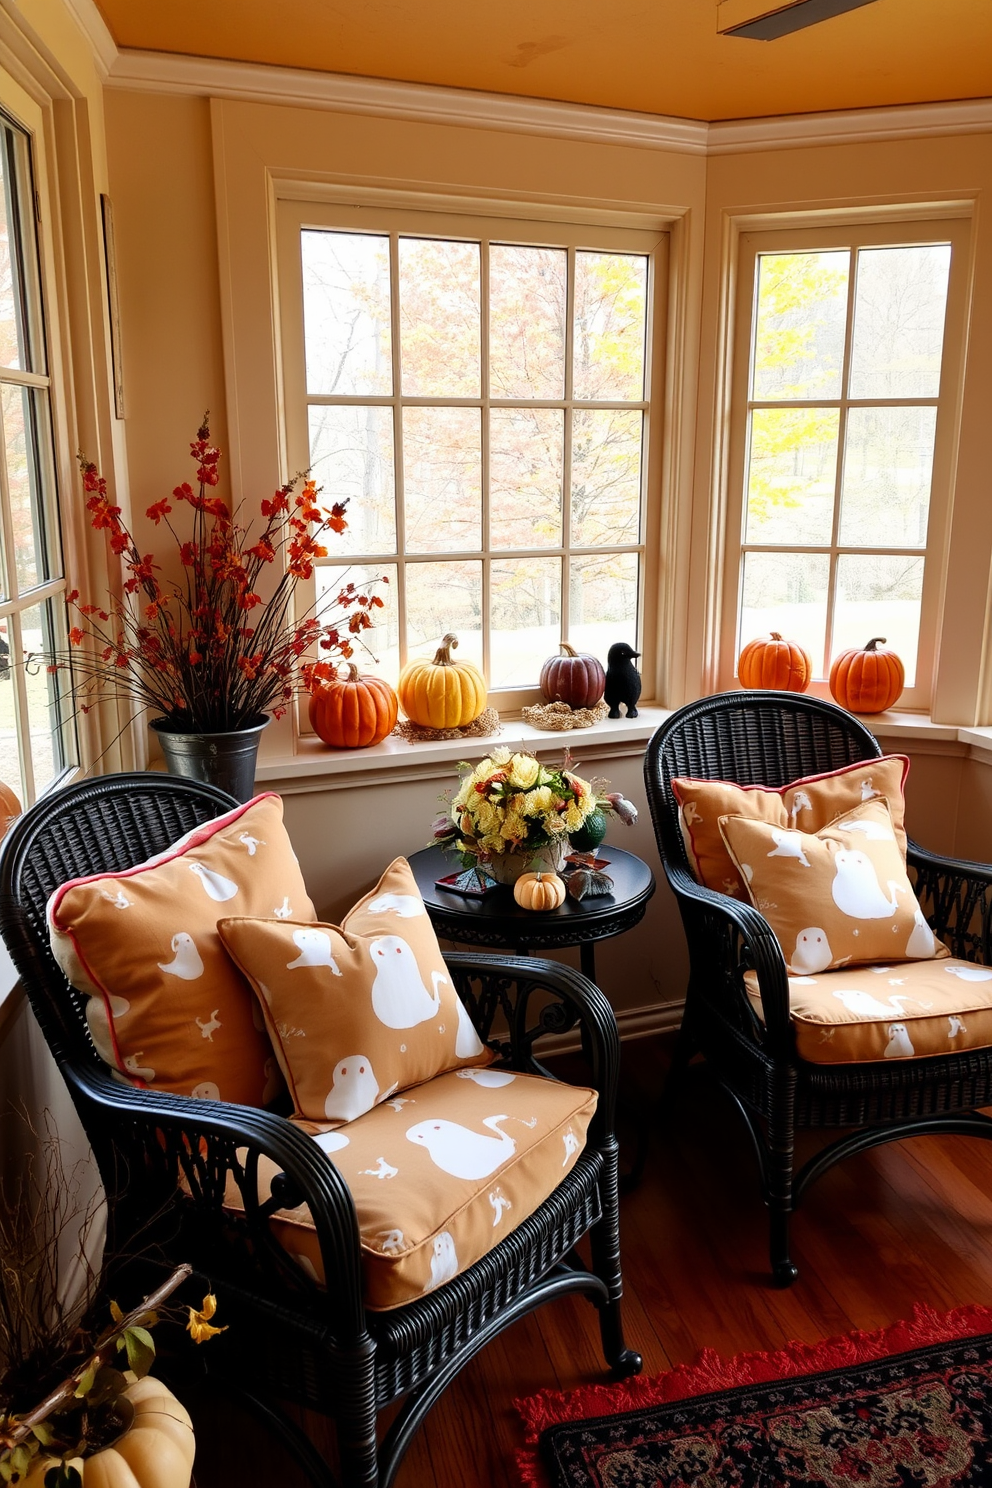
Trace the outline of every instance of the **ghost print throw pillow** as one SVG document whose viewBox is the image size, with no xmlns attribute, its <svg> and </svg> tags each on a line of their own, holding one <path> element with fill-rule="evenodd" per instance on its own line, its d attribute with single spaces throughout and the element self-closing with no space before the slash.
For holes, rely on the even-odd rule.
<svg viewBox="0 0 992 1488">
<path fill-rule="evenodd" d="M 290 917 L 304 923 L 316 917 L 283 821 L 281 798 L 269 792 L 198 827 L 153 859 L 120 872 L 73 880 L 56 891 L 47 908 L 53 954 L 72 985 L 87 996 L 87 1020 L 98 1052 L 122 1078 L 134 1084 L 183 1095 L 263 1106 L 283 1091 L 282 1077 L 251 987 L 226 954 L 217 932 L 217 919 L 237 913 Z"/>
<path fill-rule="evenodd" d="M 753 903 L 771 926 L 781 946 L 790 974 L 803 976 L 851 965 L 922 960 L 948 956 L 948 951 L 931 933 L 907 876 L 904 858 L 886 801 L 880 797 L 839 815 L 814 835 L 738 816 L 720 817 L 720 827 L 727 848 Z"/>
<path fill-rule="evenodd" d="M 299 1116 L 315 1122 L 350 1122 L 401 1091 L 455 1068 L 489 1064 L 493 1056 L 481 1042 L 452 982 L 409 864 L 402 857 L 389 866 L 374 889 L 350 910 L 340 926 L 275 919 L 224 918 L 217 927 L 228 953 L 256 990 L 273 1044 Z"/>
</svg>

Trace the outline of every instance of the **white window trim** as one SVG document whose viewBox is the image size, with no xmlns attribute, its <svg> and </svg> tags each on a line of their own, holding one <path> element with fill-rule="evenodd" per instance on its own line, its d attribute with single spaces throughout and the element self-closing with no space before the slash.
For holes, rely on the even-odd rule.
<svg viewBox="0 0 992 1488">
<path fill-rule="evenodd" d="M 471 239 L 473 233 L 495 242 L 515 240 L 572 248 L 635 253 L 649 258 L 644 349 L 646 385 L 640 401 L 581 400 L 569 397 L 570 381 L 561 399 L 495 399 L 484 385 L 478 398 L 404 398 L 399 387 L 397 338 L 393 337 L 393 390 L 389 395 L 345 398 L 341 402 L 394 408 L 421 404 L 481 408 L 508 406 L 554 407 L 568 409 L 611 407 L 644 412 L 638 540 L 619 546 L 638 555 L 639 571 L 636 623 L 648 675 L 655 672 L 654 641 L 657 631 L 657 566 L 648 543 L 649 514 L 660 502 L 661 457 L 664 446 L 664 350 L 669 271 L 669 233 L 663 229 L 633 229 L 611 221 L 575 222 L 575 214 L 538 215 L 534 210 L 519 216 L 509 203 L 495 216 L 493 203 L 474 202 L 471 212 L 452 211 L 451 202 L 397 206 L 397 192 L 385 193 L 386 201 L 361 191 L 358 202 L 314 199 L 295 181 L 286 200 L 278 193 L 276 228 L 276 272 L 280 304 L 279 371 L 286 428 L 287 474 L 309 464 L 306 410 L 308 401 L 304 363 L 300 231 L 308 228 Z M 569 553 L 611 552 L 609 543 L 588 550 L 568 539 L 570 446 L 566 443 L 563 473 L 563 530 L 561 543 L 555 549 L 506 549 L 481 546 L 477 552 L 456 555 L 460 562 L 507 562 L 530 556 L 566 558 Z M 490 705 L 511 716 L 523 705 L 541 701 L 535 678 L 533 685 L 490 690 Z M 568 616 L 570 597 L 566 581 L 561 590 L 562 635 L 569 640 Z M 403 604 L 402 571 L 398 588 L 382 591 L 388 606 Z M 393 554 L 352 560 L 369 566 L 396 564 Z M 332 538 L 328 562 L 334 566 L 352 561 L 337 557 Z M 445 561 L 446 553 L 416 555 L 423 560 Z M 302 709 L 298 734 L 304 739 L 309 732 Z M 403 475 L 398 463 L 395 479 L 401 497 Z M 401 571 L 403 564 L 401 526 L 398 535 Z M 376 640 L 374 631 L 366 638 L 373 653 Z"/>
<path fill-rule="evenodd" d="M 713 692 L 737 687 L 736 668 L 744 464 L 754 267 L 748 237 L 759 251 L 828 247 L 852 242 L 878 244 L 921 241 L 921 236 L 951 240 L 954 246 L 948 296 L 941 389 L 942 417 L 938 423 L 927 547 L 923 549 L 928 565 L 923 598 L 916 686 L 903 694 L 899 712 L 928 716 L 934 700 L 941 622 L 948 580 L 947 568 L 957 442 L 963 385 L 964 349 L 967 343 L 973 245 L 971 235 L 972 201 L 880 203 L 855 209 L 768 212 L 726 217 L 721 262 L 723 297 L 720 320 L 721 410 L 713 458 L 714 502 L 707 561 L 710 598 L 705 643 L 707 685 Z M 830 697 L 827 681 L 819 679 L 808 688 L 811 695 Z"/>
</svg>

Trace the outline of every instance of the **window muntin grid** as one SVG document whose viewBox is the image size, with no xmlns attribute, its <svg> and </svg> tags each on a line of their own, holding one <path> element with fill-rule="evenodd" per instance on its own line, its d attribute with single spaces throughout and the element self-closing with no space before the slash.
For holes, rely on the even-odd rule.
<svg viewBox="0 0 992 1488">
<path fill-rule="evenodd" d="M 295 256 L 299 281 L 288 280 L 303 310 L 298 337 L 284 306 L 284 364 L 290 455 L 303 454 L 329 497 L 350 494 L 349 531 L 317 572 L 317 596 L 336 593 L 344 574 L 357 581 L 385 572 L 392 582 L 372 640 L 382 673 L 394 678 L 408 657 L 431 655 L 445 630 L 457 631 L 460 652 L 482 666 L 501 706 L 512 707 L 535 692 L 541 660 L 555 651 L 561 638 L 602 655 L 619 638 L 638 643 L 643 605 L 652 304 L 657 282 L 656 253 L 668 245 L 657 233 L 582 231 L 536 223 L 486 222 L 384 212 L 374 227 L 340 220 L 314 227 L 312 214 L 297 206 L 280 240 L 281 257 Z M 622 357 L 604 332 L 603 298 L 591 304 L 587 285 L 598 277 L 613 293 L 611 311 L 625 318 Z M 338 286 L 321 335 L 314 302 L 321 289 L 308 271 L 315 265 Z M 444 268 L 420 295 L 409 292 L 424 258 Z M 428 372 L 404 351 L 415 337 L 434 352 Z M 500 311 L 529 290 L 525 317 L 503 315 Z M 461 497 L 445 506 L 436 496 L 448 483 Z M 325 251 L 330 237 L 346 250 L 336 256 Z M 342 290 L 342 259 L 350 259 L 348 285 Z"/>
<path fill-rule="evenodd" d="M 0 115 L 0 412 L 0 777 L 27 806 L 49 785 L 67 763 L 72 737 L 62 679 L 48 672 L 45 659 L 66 647 L 64 591 L 54 460 L 50 381 L 48 373 L 29 136 L 10 120 Z"/>
<path fill-rule="evenodd" d="M 831 659 L 840 651 L 883 634 L 908 664 L 904 706 L 927 706 L 932 661 L 944 504 L 950 468 L 948 424 L 938 422 L 938 409 L 953 402 L 956 386 L 943 348 L 960 316 L 962 223 L 943 222 L 843 231 L 753 234 L 742 239 L 741 283 L 747 286 L 738 331 L 738 387 L 732 450 L 731 520 L 740 522 L 740 562 L 733 565 L 732 631 L 725 634 L 727 672 L 745 642 L 773 628 L 798 640 L 810 650 L 822 692 Z M 794 272 L 778 302 L 762 293 L 762 274 L 777 263 Z"/>
</svg>

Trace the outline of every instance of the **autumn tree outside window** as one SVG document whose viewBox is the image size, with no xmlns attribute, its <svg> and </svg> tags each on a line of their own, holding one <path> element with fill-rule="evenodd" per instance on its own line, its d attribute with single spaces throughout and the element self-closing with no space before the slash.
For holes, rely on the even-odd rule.
<svg viewBox="0 0 992 1488">
<path fill-rule="evenodd" d="M 345 574 L 360 584 L 380 572 L 390 577 L 387 605 L 371 642 L 378 661 L 366 665 L 392 681 L 410 658 L 432 655 L 446 631 L 459 634 L 460 653 L 480 666 L 504 711 L 536 698 L 540 666 L 564 638 L 604 659 L 611 643 L 624 639 L 642 649 L 646 598 L 646 511 L 659 438 L 650 410 L 656 404 L 659 282 L 664 282 L 667 237 L 659 233 L 555 223 L 282 202 L 278 242 L 283 374 L 289 463 L 293 469 L 309 467 L 329 498 L 349 497 L 348 568 L 331 561 L 317 568 L 316 596 L 335 594 Z"/>
<path fill-rule="evenodd" d="M 800 642 L 813 659 L 814 690 L 825 691 L 831 660 L 841 651 L 883 635 L 905 662 L 907 684 L 901 707 L 929 707 L 942 572 L 944 529 L 952 473 L 954 412 L 957 396 L 957 361 L 946 349 L 960 344 L 966 276 L 967 224 L 952 219 L 746 233 L 740 242 L 728 525 L 721 674 L 723 685 L 732 685 L 741 645 L 772 629 Z"/>
</svg>

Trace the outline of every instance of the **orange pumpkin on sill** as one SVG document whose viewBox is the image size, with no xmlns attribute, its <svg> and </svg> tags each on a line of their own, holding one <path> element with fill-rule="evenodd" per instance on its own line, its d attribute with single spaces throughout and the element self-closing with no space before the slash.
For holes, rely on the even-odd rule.
<svg viewBox="0 0 992 1488">
<path fill-rule="evenodd" d="M 355 663 L 348 663 L 348 673 L 317 684 L 311 695 L 309 706 L 310 723 L 322 741 L 335 748 L 365 748 L 378 743 L 392 731 L 398 716 L 398 697 L 388 682 L 373 676 L 361 676 Z"/>
<path fill-rule="evenodd" d="M 812 677 L 812 662 L 810 656 L 797 642 L 784 639 L 780 633 L 773 632 L 767 637 L 761 637 L 751 641 L 743 647 L 738 662 L 738 675 L 741 685 L 748 689 L 770 689 L 798 692 L 805 692 Z"/>
<path fill-rule="evenodd" d="M 904 666 L 895 651 L 878 648 L 887 645 L 884 636 L 871 639 L 863 649 L 852 648 L 838 655 L 832 663 L 829 679 L 830 693 L 840 705 L 853 713 L 868 714 L 880 713 L 893 706 L 903 691 L 905 680 Z"/>
</svg>

